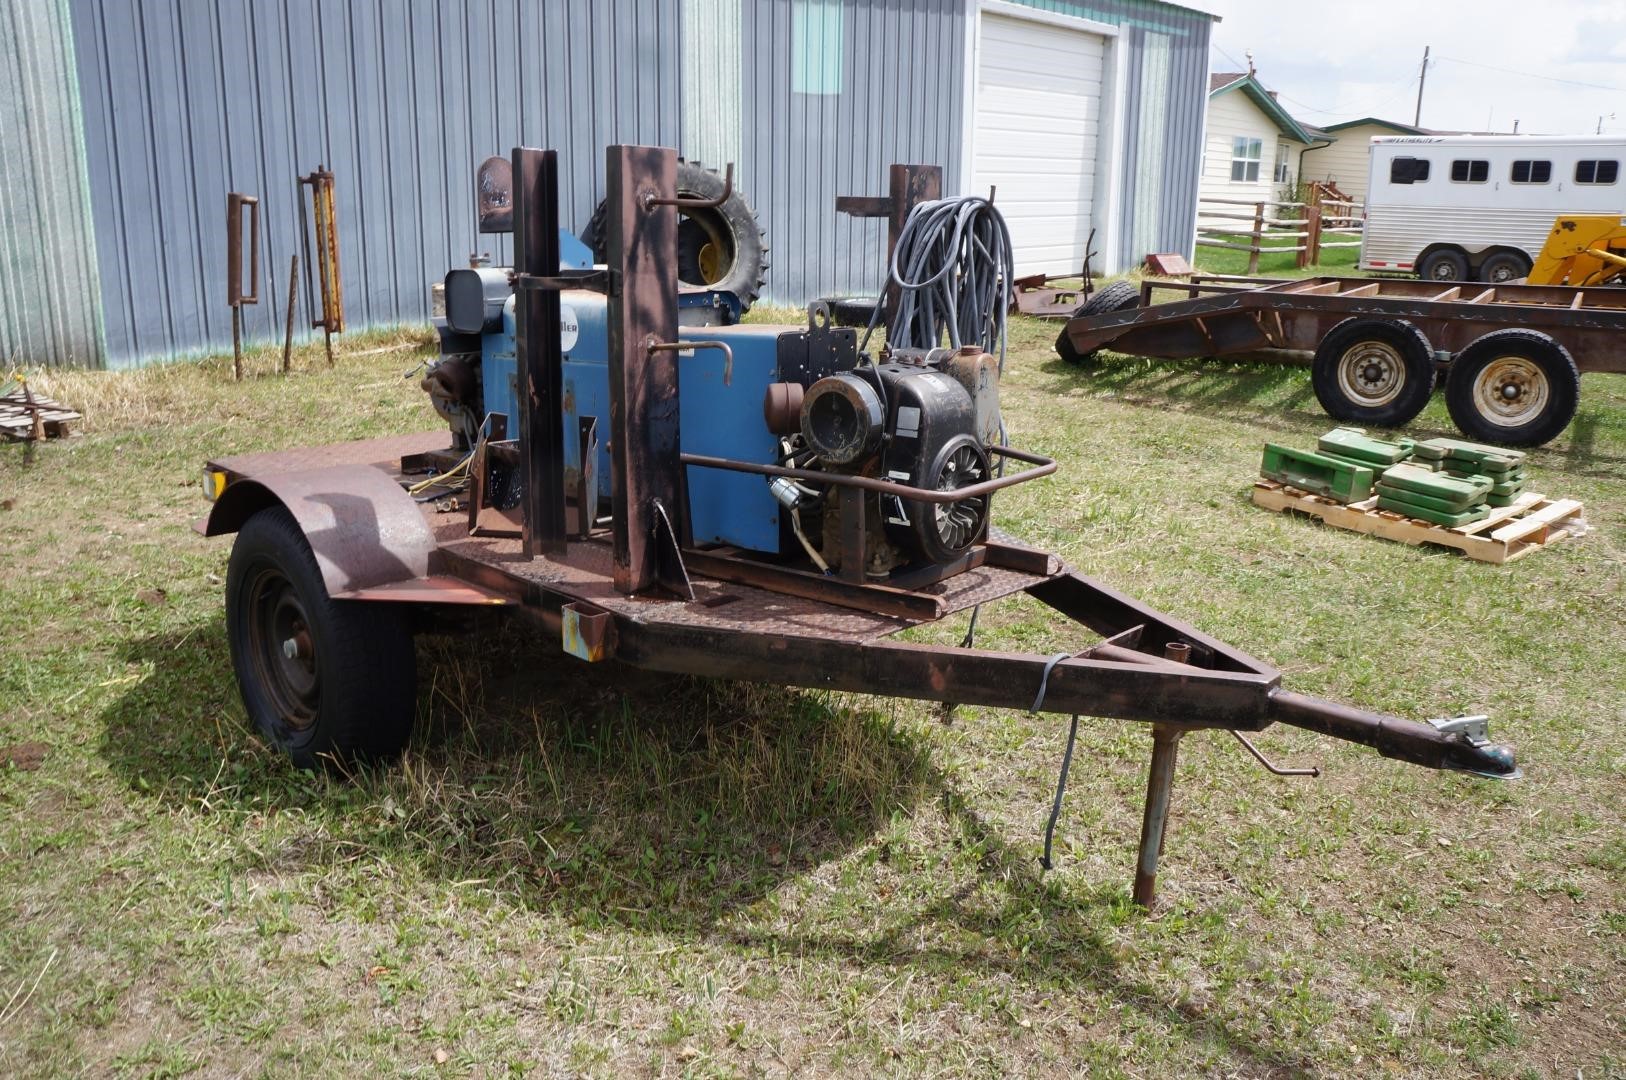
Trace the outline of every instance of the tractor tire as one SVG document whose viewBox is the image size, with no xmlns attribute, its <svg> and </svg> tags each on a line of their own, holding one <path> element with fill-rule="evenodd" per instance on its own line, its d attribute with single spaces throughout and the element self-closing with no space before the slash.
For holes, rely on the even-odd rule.
<svg viewBox="0 0 1626 1080">
<path fill-rule="evenodd" d="M 1072 318 L 1086 317 L 1135 308 L 1140 304 L 1140 290 L 1138 285 L 1131 281 L 1118 281 L 1110 284 L 1091 294 L 1072 314 Z M 1055 340 L 1055 350 L 1062 359 L 1070 364 L 1083 365 L 1093 362 L 1100 350 L 1093 350 L 1082 355 L 1074 348 L 1064 328 Z"/>
<path fill-rule="evenodd" d="M 746 197 L 736 184 L 728 199 L 719 207 L 701 210 L 680 208 L 677 244 L 679 285 L 729 292 L 738 298 L 742 312 L 747 311 L 760 295 L 768 266 L 765 233 Z M 684 198 L 715 199 L 724 192 L 725 177 L 697 162 L 679 161 L 677 173 L 677 195 Z M 581 239 L 593 252 L 595 261 L 603 263 L 607 256 L 607 201 L 600 200 Z"/>
<path fill-rule="evenodd" d="M 1580 373 L 1570 352 L 1547 334 L 1525 329 L 1510 328 L 1491 332 L 1474 341 L 1451 361 L 1446 388 L 1446 405 L 1455 425 L 1471 439 L 1514 447 L 1538 446 L 1549 442 L 1567 427 L 1577 411 L 1580 393 Z"/>
<path fill-rule="evenodd" d="M 1312 365 L 1312 387 L 1323 409 L 1335 419 L 1387 428 L 1402 427 L 1425 408 L 1435 384 L 1432 349 L 1426 337 L 1412 323 L 1369 318 L 1351 318 L 1337 324 L 1327 333 L 1316 350 Z"/>
<path fill-rule="evenodd" d="M 1489 284 L 1508 284 L 1528 276 L 1532 265 L 1529 259 L 1520 252 L 1503 250 L 1495 252 L 1488 256 L 1481 262 L 1476 275 L 1480 281 Z"/>
<path fill-rule="evenodd" d="M 1472 280 L 1467 259 L 1463 252 L 1454 248 L 1441 248 L 1431 252 L 1422 259 L 1416 269 L 1417 276 L 1424 280 L 1446 282 L 1463 282 Z"/>
<path fill-rule="evenodd" d="M 401 752 L 411 735 L 416 703 L 415 655 L 405 613 L 397 606 L 372 602 L 334 600 L 328 595 L 309 543 L 292 515 L 279 505 L 253 514 L 238 533 L 231 552 L 226 583 L 226 618 L 228 642 L 245 710 L 259 732 L 303 769 L 388 759 Z"/>
</svg>

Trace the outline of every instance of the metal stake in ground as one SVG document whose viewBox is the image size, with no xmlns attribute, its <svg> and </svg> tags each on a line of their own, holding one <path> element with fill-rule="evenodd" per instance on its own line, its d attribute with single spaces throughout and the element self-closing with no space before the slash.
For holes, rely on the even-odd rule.
<svg viewBox="0 0 1626 1080">
<path fill-rule="evenodd" d="M 257 304 L 259 300 L 258 277 L 259 200 L 255 197 L 233 192 L 228 194 L 227 211 L 227 284 L 228 304 L 232 310 L 234 353 L 234 379 L 242 379 L 241 324 L 241 306 L 249 304 Z M 250 288 L 248 292 L 243 292 L 243 210 L 246 206 L 249 210 L 250 240 L 249 250 Z"/>
<path fill-rule="evenodd" d="M 298 278 L 299 256 L 296 252 L 291 258 L 285 327 L 285 338 L 281 370 L 283 374 L 289 373 L 291 365 L 291 351 Z"/>
</svg>

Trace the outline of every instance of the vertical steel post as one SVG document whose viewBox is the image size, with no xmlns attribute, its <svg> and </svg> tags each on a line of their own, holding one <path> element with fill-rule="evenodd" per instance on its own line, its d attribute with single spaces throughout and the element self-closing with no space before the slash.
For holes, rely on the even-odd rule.
<svg viewBox="0 0 1626 1080">
<path fill-rule="evenodd" d="M 909 165 L 896 163 L 890 166 L 889 183 L 890 212 L 888 220 L 888 237 L 887 260 L 890 268 L 892 256 L 909 214 L 919 203 L 939 200 L 942 196 L 942 168 L 936 165 Z M 889 340 L 894 340 L 892 318 L 898 309 L 901 289 L 888 276 L 884 311 Z"/>
<path fill-rule="evenodd" d="M 524 287 L 525 276 L 557 278 L 559 267 L 558 188 L 556 151 L 515 147 L 511 153 L 514 184 L 514 268 L 521 286 L 516 292 L 516 363 L 524 393 L 518 408 L 525 481 L 522 499 L 524 554 L 529 558 L 565 550 L 566 544 L 560 297 L 554 288 Z"/>
<path fill-rule="evenodd" d="M 670 148 L 612 145 L 606 150 L 607 202 L 607 261 L 612 283 L 607 305 L 613 521 L 613 577 L 616 588 L 623 593 L 635 593 L 657 584 L 657 568 L 653 534 L 656 499 L 668 507 L 680 506 L 681 471 L 679 437 L 677 353 L 667 350 L 651 351 L 650 345 L 677 340 L 676 208 L 652 200 L 676 198 L 676 152 Z"/>
<path fill-rule="evenodd" d="M 1133 902 L 1150 911 L 1155 901 L 1157 871 L 1166 833 L 1179 741 L 1184 731 L 1172 725 L 1156 724 L 1152 729 L 1153 747 L 1133 891 Z M 1181 663 L 1188 662 L 1191 646 L 1181 642 L 1170 642 L 1165 648 L 1165 659 Z"/>
</svg>

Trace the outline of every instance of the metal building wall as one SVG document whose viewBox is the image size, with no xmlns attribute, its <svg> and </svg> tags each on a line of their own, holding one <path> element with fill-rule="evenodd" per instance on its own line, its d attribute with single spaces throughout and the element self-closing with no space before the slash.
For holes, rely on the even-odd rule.
<svg viewBox="0 0 1626 1080">
<path fill-rule="evenodd" d="M 1120 192 L 1121 267 L 1138 265 L 1149 251 L 1192 252 L 1206 113 L 1209 45 L 1213 18 L 1200 12 L 1150 0 L 1014 0 L 1022 5 L 1122 27 L 1127 47 Z"/>
<path fill-rule="evenodd" d="M 887 166 L 894 162 L 944 164 L 946 190 L 957 191 L 963 88 L 962 61 L 966 27 L 964 0 L 684 0 L 687 6 L 739 11 L 741 91 L 738 176 L 767 230 L 770 264 L 765 297 L 770 301 L 799 303 L 824 294 L 875 292 L 884 278 L 885 223 L 836 215 L 836 196 L 886 194 Z M 701 100 L 685 97 L 685 134 L 700 137 Z M 707 135 L 712 147 L 730 146 L 729 132 Z M 687 152 L 704 157 L 699 145 Z"/>
<path fill-rule="evenodd" d="M 73 41 L 65 0 L 0 0 L 0 131 L 5 137 L 0 159 L 0 382 L 11 366 L 100 366 L 102 362 L 95 255 L 73 59 Z"/>
<path fill-rule="evenodd" d="M 472 175 L 477 161 L 520 144 L 557 147 L 561 155 L 561 202 L 565 224 L 583 227 L 603 189 L 603 146 L 613 142 L 679 143 L 678 0 L 221 0 L 71 0 L 105 313 L 107 355 L 114 367 L 230 344 L 230 316 L 224 301 L 225 195 L 233 189 L 262 198 L 262 304 L 245 310 L 248 334 L 279 340 L 289 261 L 300 241 L 298 176 L 324 163 L 335 172 L 347 318 L 355 326 L 427 319 L 429 284 L 478 249 L 506 258 L 506 240 L 475 233 Z M 298 324 L 310 324 L 309 297 L 300 296 Z"/>
</svg>

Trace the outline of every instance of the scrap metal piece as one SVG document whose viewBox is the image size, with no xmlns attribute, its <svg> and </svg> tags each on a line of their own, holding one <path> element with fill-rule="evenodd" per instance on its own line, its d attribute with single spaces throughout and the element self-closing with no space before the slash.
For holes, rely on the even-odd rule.
<svg viewBox="0 0 1626 1080">
<path fill-rule="evenodd" d="M 598 662 L 613 658 L 615 654 L 615 621 L 611 613 L 582 601 L 575 601 L 561 606 L 561 645 L 566 653 L 587 662 Z"/>
</svg>

